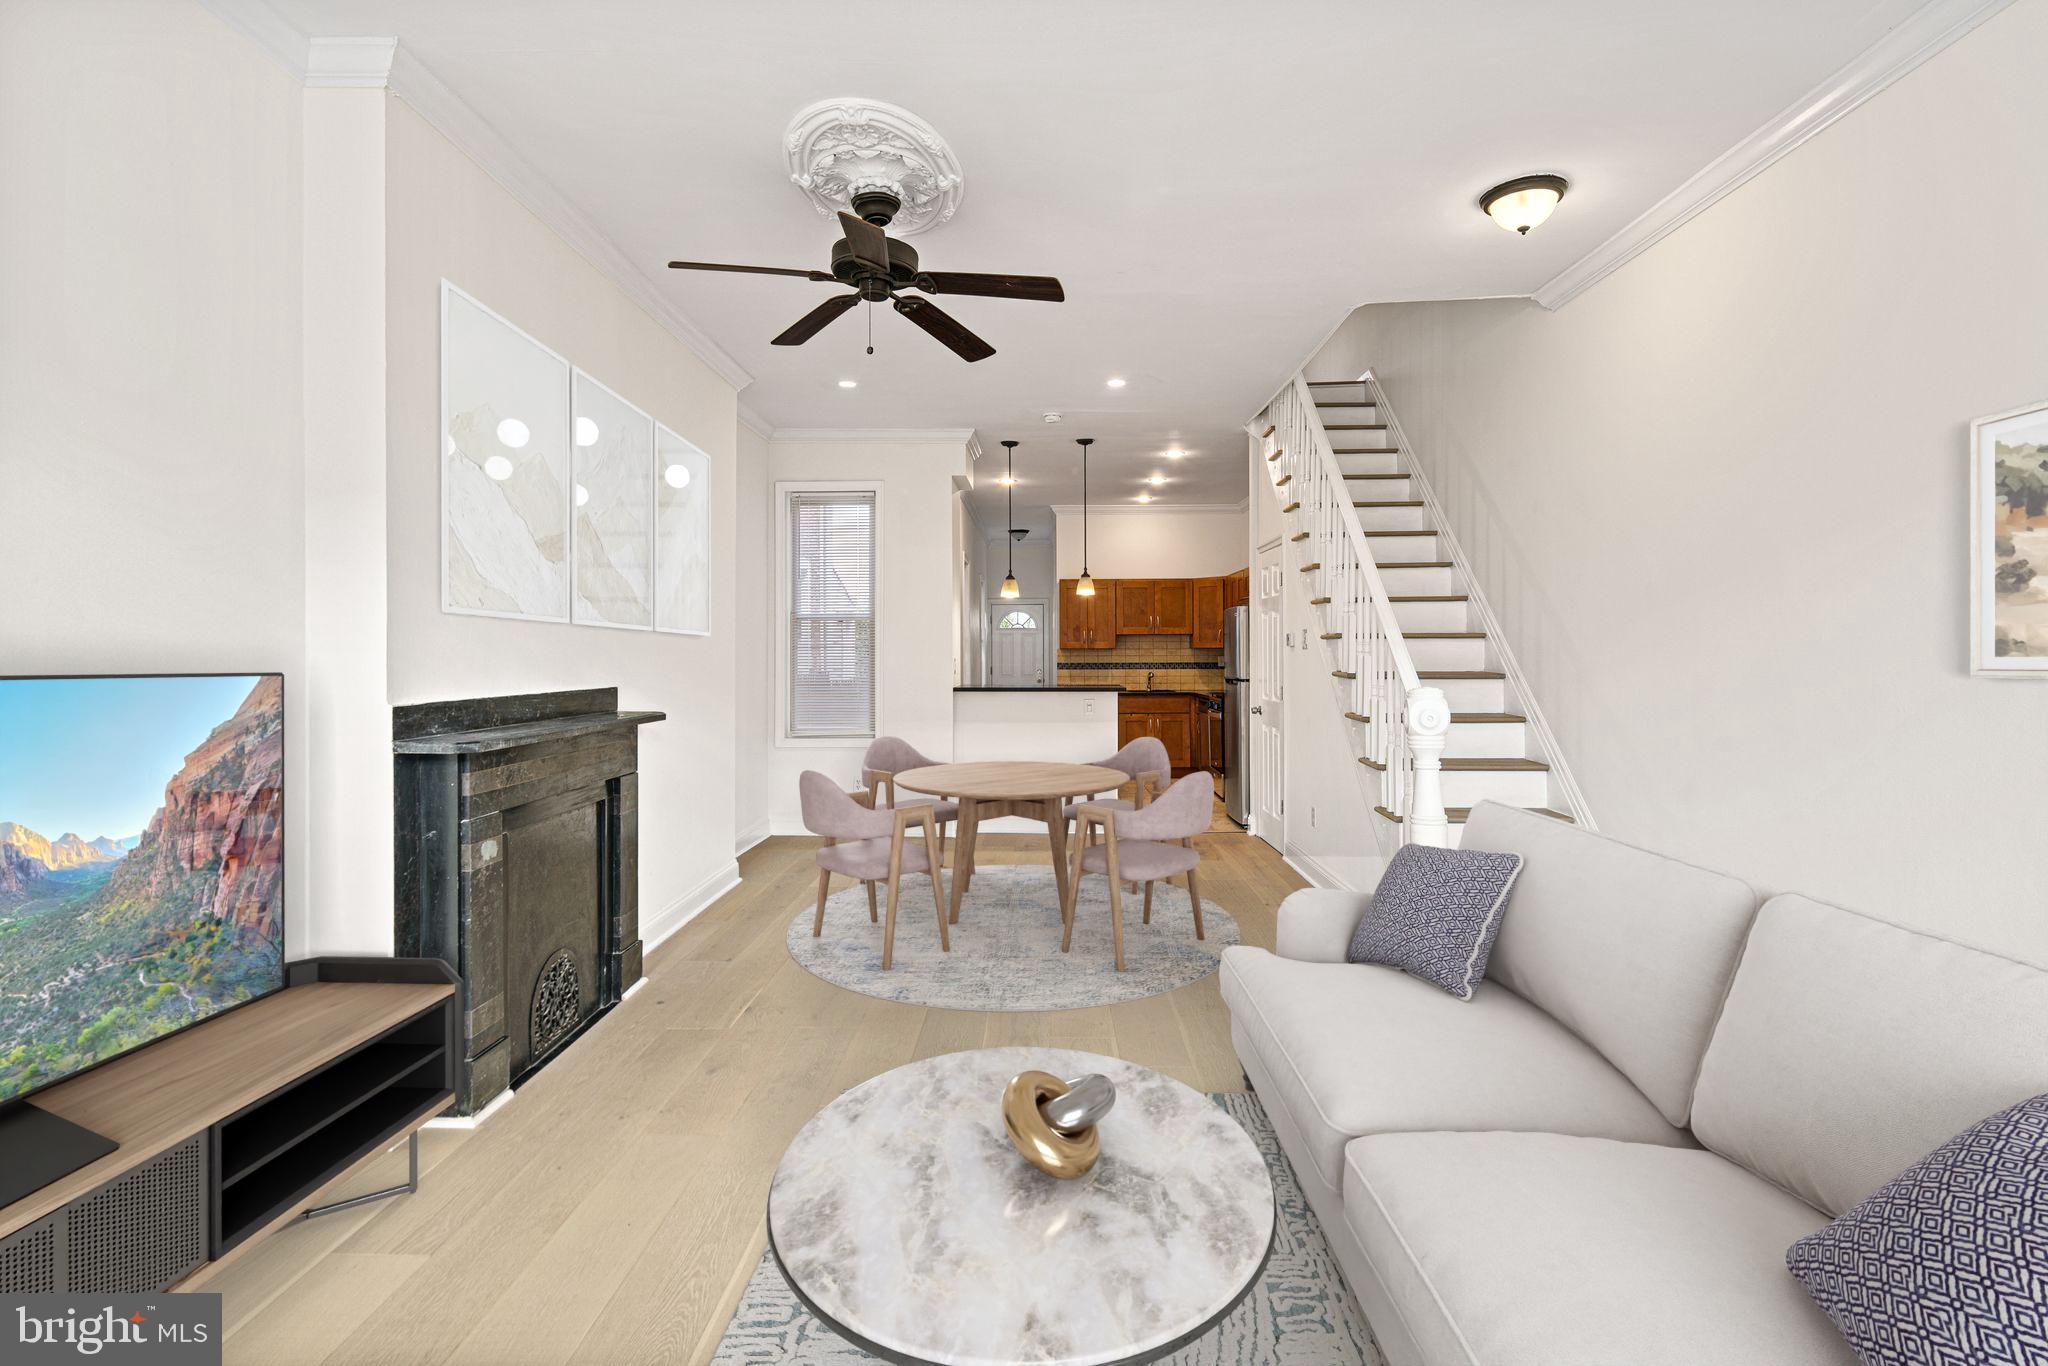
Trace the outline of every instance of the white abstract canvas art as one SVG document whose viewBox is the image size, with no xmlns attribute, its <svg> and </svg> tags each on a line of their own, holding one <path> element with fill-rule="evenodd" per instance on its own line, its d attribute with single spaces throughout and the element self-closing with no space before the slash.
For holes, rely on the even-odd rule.
<svg viewBox="0 0 2048 1366">
<path fill-rule="evenodd" d="M 447 612 L 564 621 L 570 619 L 569 514 L 569 370 L 568 363 L 445 281 L 442 286 L 442 397 L 443 607 Z"/>
<path fill-rule="evenodd" d="M 656 629 L 669 632 L 703 634 L 710 633 L 710 459 L 703 451 L 664 426 L 656 425 L 653 491 L 656 503 Z"/>
<path fill-rule="evenodd" d="M 573 423 L 574 457 L 574 621 L 581 624 L 648 629 L 653 625 L 653 493 L 650 482 L 655 426 L 653 419 L 578 369 L 574 376 Z"/>
</svg>

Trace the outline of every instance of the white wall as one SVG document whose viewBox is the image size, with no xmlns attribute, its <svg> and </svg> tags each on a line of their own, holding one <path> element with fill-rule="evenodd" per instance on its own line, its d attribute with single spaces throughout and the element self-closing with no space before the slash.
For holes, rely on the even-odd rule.
<svg viewBox="0 0 2048 1366">
<path fill-rule="evenodd" d="M 643 938 L 652 942 L 735 878 L 736 690 L 735 394 L 731 387 L 404 103 L 392 99 L 387 118 L 389 699 L 393 705 L 469 696 L 617 685 L 622 708 L 666 710 L 669 719 L 640 731 L 640 903 Z M 439 610 L 439 282 L 444 276 L 704 450 L 712 460 L 712 634 L 698 637 L 448 615 Z M 375 919 L 389 939 L 388 900 L 359 912 L 366 937 Z"/>
<path fill-rule="evenodd" d="M 307 776 L 300 372 L 300 86 L 267 55 L 193 5 L 121 0 L 93 5 L 35 0 L 0 7 L 0 267 L 0 578 L 8 587 L 0 622 L 0 674 L 276 670 L 287 674 L 287 952 L 307 953 L 304 842 Z"/>
<path fill-rule="evenodd" d="M 777 433 L 769 443 L 770 483 L 812 481 L 877 482 L 881 487 L 881 570 L 877 632 L 877 733 L 900 736 L 936 761 L 948 759 L 952 753 L 954 660 L 960 644 L 956 603 L 956 549 L 953 542 L 955 481 L 969 469 L 965 432 L 874 434 Z M 824 744 L 780 741 L 782 699 L 777 692 L 772 737 L 760 752 L 772 831 L 779 834 L 803 832 L 796 780 L 806 768 L 826 772 L 849 787 L 857 785 L 866 741 Z M 773 523 L 758 556 L 772 593 L 770 614 L 779 616 L 777 535 Z M 771 486 L 769 517 L 783 515 Z"/>
<path fill-rule="evenodd" d="M 2048 396 L 2048 142 L 2019 92 L 2035 88 L 2048 47 L 2048 4 L 2009 7 L 1558 313 L 1512 300 L 1362 308 L 1310 366 L 1315 379 L 1376 370 L 1604 831 L 1744 876 L 1765 889 L 1796 888 L 1925 929 L 2048 962 L 2048 898 L 2039 864 L 2048 794 L 2048 682 L 1981 680 L 1967 675 L 1967 425 L 1972 417 Z"/>
<path fill-rule="evenodd" d="M 735 581 L 736 601 L 736 746 L 739 757 L 735 840 L 744 850 L 769 833 L 769 775 L 757 758 L 771 742 L 778 709 L 774 695 L 776 634 L 774 580 L 754 562 L 759 547 L 774 545 L 776 528 L 771 515 L 772 485 L 767 431 L 755 428 L 743 412 L 737 434 Z"/>
<path fill-rule="evenodd" d="M 1159 506 L 1090 507 L 1087 534 L 1087 568 L 1097 577 L 1210 577 L 1233 573 L 1247 567 L 1248 515 L 1247 508 L 1213 508 L 1178 512 Z M 1082 515 L 1079 508 L 1054 507 L 1058 578 L 1077 578 L 1083 565 Z"/>
</svg>

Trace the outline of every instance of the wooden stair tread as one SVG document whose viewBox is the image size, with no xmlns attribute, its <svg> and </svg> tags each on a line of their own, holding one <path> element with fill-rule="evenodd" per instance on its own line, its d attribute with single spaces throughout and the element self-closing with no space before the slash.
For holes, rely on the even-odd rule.
<svg viewBox="0 0 2048 1366">
<path fill-rule="evenodd" d="M 1349 474 L 1342 476 L 1348 480 L 1406 480 L 1414 477 L 1404 473 L 1370 473 L 1368 474 Z"/>
<path fill-rule="evenodd" d="M 1449 680 L 1505 680 L 1504 672 L 1487 670 L 1444 670 L 1432 671 L 1418 671 L 1418 677 L 1422 679 Z"/>
<path fill-rule="evenodd" d="M 1414 602 L 1464 602 L 1469 601 L 1468 595 L 1460 594 L 1448 595 L 1390 595 L 1388 600 L 1393 603 Z"/>
<path fill-rule="evenodd" d="M 1310 537 L 1310 533 L 1306 531 L 1302 531 L 1294 534 L 1290 537 L 1290 541 L 1295 542 L 1304 541 Z"/>
<path fill-rule="evenodd" d="M 1277 461 L 1285 454 L 1284 449 L 1277 449 L 1266 457 L 1269 462 Z"/>
<path fill-rule="evenodd" d="M 1391 530 L 1372 530 L 1365 533 L 1368 537 L 1381 536 L 1433 536 L 1437 534 L 1434 529 L 1407 530 L 1393 529 Z"/>
<path fill-rule="evenodd" d="M 1319 570 L 1322 566 L 1320 562 L 1311 562 L 1299 567 L 1299 572 L 1310 572 L 1315 570 Z"/>
<path fill-rule="evenodd" d="M 1376 567 L 1382 570 L 1395 569 L 1410 569 L 1453 568 L 1453 562 L 1447 561 L 1420 561 L 1418 562 L 1377 562 Z"/>
<path fill-rule="evenodd" d="M 1290 514 L 1298 510 L 1302 506 L 1298 501 L 1287 504 L 1283 509 L 1283 514 Z"/>
<path fill-rule="evenodd" d="M 1311 598 L 1310 601 L 1311 605 L 1328 605 L 1332 599 L 1326 596 Z"/>
<path fill-rule="evenodd" d="M 1575 823 L 1574 818 L 1560 811 L 1545 807 L 1526 807 L 1521 809 L 1569 823 Z M 1471 808 L 1446 808 L 1447 819 L 1453 824 L 1462 824 L 1467 821 Z M 1383 806 L 1377 806 L 1373 809 L 1379 816 L 1396 823 L 1401 823 L 1404 819 Z"/>
<path fill-rule="evenodd" d="M 1277 429 L 1277 425 L 1269 425 L 1267 429 L 1261 434 L 1261 439 L 1269 438 L 1274 434 Z"/>
<path fill-rule="evenodd" d="M 1343 680 L 1355 680 L 1358 676 L 1355 672 L 1351 672 L 1338 670 L 1332 670 L 1332 677 Z"/>
<path fill-rule="evenodd" d="M 1407 508 L 1424 506 L 1423 500 L 1392 500 L 1362 501 L 1354 500 L 1353 506 L 1360 508 Z"/>
<path fill-rule="evenodd" d="M 1386 430 L 1386 424 L 1370 423 L 1362 423 L 1360 424 L 1326 424 L 1325 431 L 1363 431 Z"/>
<path fill-rule="evenodd" d="M 1303 381 L 1310 388 L 1320 387 L 1348 387 L 1364 385 L 1367 381 L 1359 379 L 1339 381 Z"/>
<path fill-rule="evenodd" d="M 1399 455 L 1401 452 L 1399 448 L 1333 448 L 1332 453 L 1336 455 Z"/>
<path fill-rule="evenodd" d="M 1510 713 L 1487 713 L 1483 712 L 1467 713 L 1453 712 L 1452 717 L 1453 724 L 1498 724 L 1526 723 L 1526 716 Z M 1370 722 L 1368 716 L 1353 712 L 1345 712 L 1346 719 L 1357 722 Z"/>
<path fill-rule="evenodd" d="M 1291 474 L 1284 474 L 1275 481 L 1276 487 L 1284 486 L 1291 481 Z"/>
<path fill-rule="evenodd" d="M 1330 401 L 1318 400 L 1314 406 L 1321 407 L 1367 407 L 1376 406 L 1372 400 L 1336 400 Z"/>
</svg>

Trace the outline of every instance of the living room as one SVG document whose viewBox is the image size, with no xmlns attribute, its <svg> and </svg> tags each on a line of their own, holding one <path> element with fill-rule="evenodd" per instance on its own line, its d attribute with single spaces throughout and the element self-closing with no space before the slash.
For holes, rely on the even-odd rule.
<svg viewBox="0 0 2048 1366">
<path fill-rule="evenodd" d="M 1306 1362 L 1318 1365 L 2048 1362 L 2048 898 L 2035 867 L 2048 780 L 2048 252 L 2048 151 L 2026 97 L 2048 52 L 2048 0 L 1596 5 L 957 8 L 248 0 L 5 0 L 0 48 L 0 570 L 0 1341 L 10 1362 L 181 1348 L 256 1363 Z"/>
</svg>

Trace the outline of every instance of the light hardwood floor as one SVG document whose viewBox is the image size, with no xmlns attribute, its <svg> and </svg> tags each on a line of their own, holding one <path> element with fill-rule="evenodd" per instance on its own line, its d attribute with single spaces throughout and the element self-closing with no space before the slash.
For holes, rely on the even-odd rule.
<svg viewBox="0 0 2048 1366">
<path fill-rule="evenodd" d="M 707 1361 L 765 1245 L 764 1204 L 773 1168 L 798 1127 L 844 1088 L 909 1060 L 978 1046 L 1041 1044 L 1110 1053 L 1160 1069 L 1203 1091 L 1242 1088 L 1215 978 L 1148 1000 L 1060 1013 L 975 1013 L 902 1006 L 835 989 L 795 965 L 783 947 L 787 924 L 815 895 L 814 840 L 773 838 L 741 857 L 744 882 L 647 957 L 648 985 L 519 1091 L 512 1103 L 475 1130 L 423 1133 L 419 1193 L 291 1227 L 202 1288 L 223 1292 L 227 1361 L 255 1366 L 428 1366 L 629 1366 Z M 1302 882 L 1271 848 L 1219 820 L 1221 831 L 1201 836 L 1203 896 L 1233 913 L 1245 942 L 1271 947 L 1276 904 Z M 980 863 L 1047 861 L 1043 838 L 992 835 L 981 842 Z M 336 1186 L 337 1196 L 403 1181 L 403 1153 L 397 1149 Z"/>
</svg>

